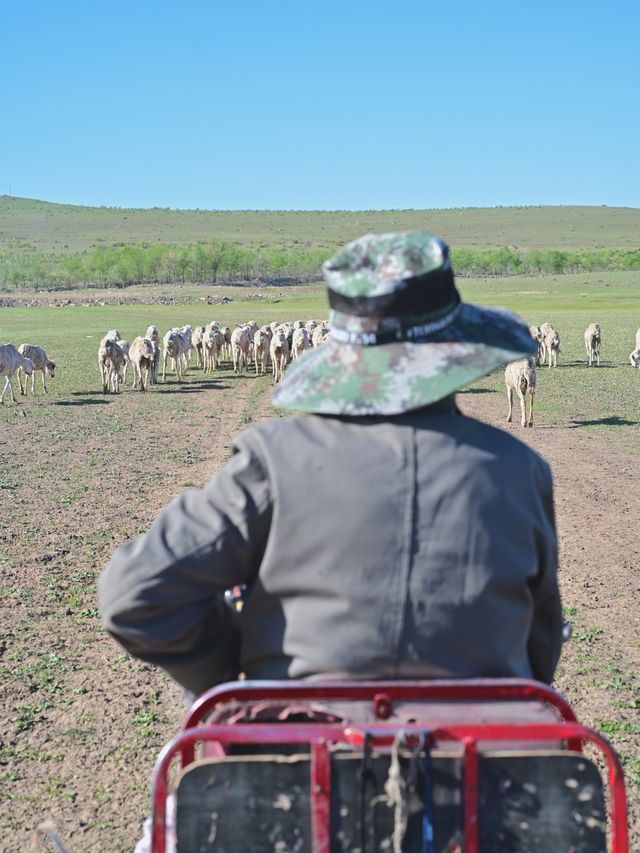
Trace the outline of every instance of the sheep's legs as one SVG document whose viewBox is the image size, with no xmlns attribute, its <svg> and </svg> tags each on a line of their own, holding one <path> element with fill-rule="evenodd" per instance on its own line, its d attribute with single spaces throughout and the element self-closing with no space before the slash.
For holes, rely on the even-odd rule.
<svg viewBox="0 0 640 853">
<path fill-rule="evenodd" d="M 512 391 L 511 387 L 507 387 L 507 393 L 509 409 L 508 411 L 507 422 L 512 422 Z"/>
<path fill-rule="evenodd" d="M 529 393 L 529 415 L 527 423 L 527 426 L 532 427 L 533 425 L 533 401 L 534 393 L 532 388 Z"/>
<path fill-rule="evenodd" d="M 526 410 L 526 404 L 525 397 L 522 391 L 518 387 L 517 392 L 519 398 L 521 409 L 521 423 L 522 427 L 527 427 Z"/>
<path fill-rule="evenodd" d="M 1 396 L 0 397 L 0 403 L 4 403 L 4 397 L 8 386 L 10 389 L 13 402 L 16 403 L 13 386 L 10 377 L 6 377 L 5 387 L 4 388 Z"/>
</svg>

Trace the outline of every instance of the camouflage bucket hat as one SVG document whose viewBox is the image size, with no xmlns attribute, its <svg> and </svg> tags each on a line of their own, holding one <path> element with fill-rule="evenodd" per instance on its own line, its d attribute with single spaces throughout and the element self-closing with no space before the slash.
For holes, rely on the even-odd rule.
<svg viewBox="0 0 640 853">
<path fill-rule="evenodd" d="M 291 365 L 273 395 L 274 406 L 316 413 L 351 415 L 398 414 L 433 403 L 504 364 L 531 355 L 537 347 L 525 325 L 512 312 L 463 303 L 456 288 L 447 243 L 425 232 L 367 235 L 347 245 L 323 265 L 330 306 L 330 340 Z"/>
</svg>

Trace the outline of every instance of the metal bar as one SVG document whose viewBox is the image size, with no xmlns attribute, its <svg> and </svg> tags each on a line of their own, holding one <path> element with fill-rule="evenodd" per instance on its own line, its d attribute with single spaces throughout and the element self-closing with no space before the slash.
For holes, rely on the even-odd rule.
<svg viewBox="0 0 640 853">
<path fill-rule="evenodd" d="M 311 801 L 312 843 L 314 853 L 330 853 L 331 825 L 331 765 L 328 745 L 327 741 L 324 740 L 318 743 L 314 743 L 311 748 L 311 788 L 310 797 Z"/>
<path fill-rule="evenodd" d="M 340 681 L 240 681 L 217 686 L 202 694 L 196 701 L 186 716 L 183 729 L 191 728 L 202 722 L 215 707 L 232 702 L 244 703 L 259 700 L 277 701 L 286 700 L 373 700 L 376 694 L 385 693 L 393 700 L 409 699 L 458 700 L 535 700 L 544 701 L 556 709 L 562 719 L 576 722 L 576 716 L 566 699 L 547 685 L 530 679 L 448 679 L 424 681 L 378 681 L 374 682 Z"/>
<path fill-rule="evenodd" d="M 380 722 L 361 727 L 341 724 L 309 723 L 243 724 L 233 725 L 198 726 L 180 733 L 163 749 L 158 758 L 154 772 L 152 847 L 153 853 L 165 853 L 167 776 L 171 760 L 196 743 L 211 740 L 223 743 L 309 743 L 312 747 L 323 744 L 326 751 L 328 742 L 347 742 L 361 747 L 368 736 L 374 746 L 392 745 L 398 725 Z M 591 742 L 605 755 L 608 769 L 609 809 L 612 853 L 628 853 L 627 805 L 623 770 L 615 750 L 606 738 L 578 723 L 560 722 L 556 723 L 454 725 L 430 730 L 434 746 L 440 741 L 460 741 L 464 744 L 468 742 L 521 740 L 539 741 L 564 739 Z M 404 724 L 403 729 L 408 743 L 425 735 L 424 727 Z M 321 774 L 326 772 L 320 762 L 320 783 L 328 786 L 330 778 Z M 475 850 L 465 847 L 465 853 L 477 853 L 477 845 Z"/>
<path fill-rule="evenodd" d="M 463 787 L 464 807 L 464 853 L 478 853 L 478 796 L 479 768 L 477 742 L 472 736 L 464 739 Z"/>
</svg>

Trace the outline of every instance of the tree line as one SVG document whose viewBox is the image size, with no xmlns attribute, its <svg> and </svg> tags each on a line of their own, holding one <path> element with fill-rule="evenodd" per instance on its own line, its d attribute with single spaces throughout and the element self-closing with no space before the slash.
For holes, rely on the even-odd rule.
<svg viewBox="0 0 640 853">
<path fill-rule="evenodd" d="M 163 244 L 119 244 L 99 246 L 92 251 L 63 255 L 38 252 L 0 252 L 0 290 L 7 291 L 25 288 L 70 288 L 88 286 L 124 287 L 135 284 L 218 284 L 252 282 L 307 282 L 321 279 L 321 264 L 333 253 L 329 249 L 284 247 L 252 249 L 221 241 L 183 245 Z M 457 276 L 469 277 L 556 274 L 579 272 L 640 270 L 640 249 L 560 250 L 556 249 L 522 250 L 503 246 L 496 250 L 457 249 L 452 251 L 452 260 Z"/>
</svg>

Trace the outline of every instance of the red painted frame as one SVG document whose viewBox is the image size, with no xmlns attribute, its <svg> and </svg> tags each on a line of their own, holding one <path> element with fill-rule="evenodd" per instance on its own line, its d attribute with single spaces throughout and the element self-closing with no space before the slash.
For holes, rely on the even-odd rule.
<svg viewBox="0 0 640 853">
<path fill-rule="evenodd" d="M 165 853 L 166 831 L 166 800 L 168 792 L 168 770 L 173 759 L 184 755 L 185 749 L 193 750 L 197 742 L 216 741 L 224 744 L 241 743 L 306 743 L 311 745 L 311 800 L 313 853 L 330 853 L 330 767 L 329 744 L 336 741 L 361 746 L 368 735 L 372 746 L 391 745 L 399 725 L 380 722 L 366 725 L 310 723 L 258 723 L 227 725 L 198 726 L 182 731 L 163 749 L 158 758 L 154 773 L 152 836 L 152 853 Z M 556 723 L 452 725 L 425 731 L 424 726 L 403 724 L 402 729 L 408 737 L 429 734 L 433 744 L 443 741 L 460 741 L 464 747 L 464 853 L 478 853 L 477 741 L 562 740 L 593 743 L 606 759 L 608 769 L 610 845 L 610 853 L 628 853 L 627 806 L 623 772 L 617 754 L 606 738 L 576 722 L 565 721 Z"/>
<path fill-rule="evenodd" d="M 340 681 L 334 680 L 302 681 L 238 681 L 215 686 L 198 697 L 187 714 L 183 726 L 183 730 L 205 723 L 206 718 L 221 706 L 233 702 L 245 703 L 263 701 L 279 702 L 328 701 L 332 699 L 370 701 L 376 706 L 383 707 L 390 713 L 393 701 L 412 700 L 468 701 L 472 700 L 515 701 L 541 701 L 553 707 L 561 720 L 577 722 L 577 717 L 565 698 L 546 684 L 529 679 L 480 679 L 435 679 L 427 681 Z M 185 746 L 182 757 L 183 766 L 194 761 L 193 748 Z M 580 752 L 582 745 L 578 740 L 567 743 L 569 749 Z"/>
</svg>

